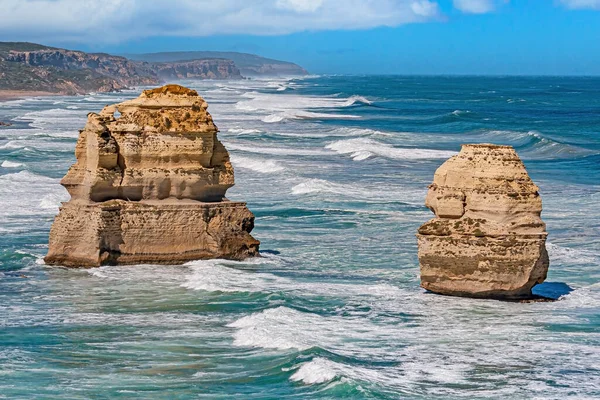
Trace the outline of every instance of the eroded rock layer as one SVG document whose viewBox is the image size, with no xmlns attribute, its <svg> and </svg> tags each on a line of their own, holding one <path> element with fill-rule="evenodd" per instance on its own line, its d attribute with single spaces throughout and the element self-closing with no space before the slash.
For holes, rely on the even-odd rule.
<svg viewBox="0 0 600 400">
<path fill-rule="evenodd" d="M 207 104 L 195 91 L 176 85 L 167 86 L 145 91 L 136 99 L 106 107 L 98 114 L 90 112 L 85 128 L 80 133 L 75 152 L 77 160 L 61 182 L 71 195 L 71 200 L 63 204 L 51 230 L 46 263 L 73 266 L 94 266 L 104 264 L 166 263 L 175 264 L 194 259 L 213 258 L 241 259 L 258 254 L 258 242 L 250 235 L 255 219 L 244 203 L 227 201 L 225 191 L 234 184 L 234 176 L 228 153 L 217 137 L 217 129 L 207 109 Z"/>
<path fill-rule="evenodd" d="M 542 203 L 537 187 L 530 178 L 522 162 L 512 147 L 486 144 L 463 145 L 461 152 L 444 163 L 436 172 L 426 198 L 426 204 L 437 216 L 420 227 L 417 235 L 422 287 L 433 292 L 449 295 L 511 299 L 531 298 L 533 286 L 545 280 L 549 264 L 545 243 L 547 234 L 541 217 Z"/>
</svg>

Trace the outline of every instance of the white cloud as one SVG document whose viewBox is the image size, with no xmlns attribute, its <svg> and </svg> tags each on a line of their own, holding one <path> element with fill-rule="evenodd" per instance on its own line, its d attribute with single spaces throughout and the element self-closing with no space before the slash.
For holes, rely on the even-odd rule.
<svg viewBox="0 0 600 400">
<path fill-rule="evenodd" d="M 302 13 L 303 12 L 314 12 L 320 8 L 323 4 L 323 0 L 277 0 L 276 4 L 279 8 L 292 10 L 293 11 Z"/>
<path fill-rule="evenodd" d="M 425 17 L 434 17 L 439 15 L 439 9 L 437 3 L 425 0 L 419 1 L 413 1 L 411 6 L 412 11 L 417 15 Z"/>
<path fill-rule="evenodd" d="M 596 9 L 600 10 L 600 0 L 560 0 L 560 2 L 568 8 L 573 9 Z"/>
<path fill-rule="evenodd" d="M 54 40 L 88 42 L 115 42 L 153 36 L 207 36 L 217 34 L 279 35 L 309 30 L 343 30 L 366 29 L 383 26 L 397 26 L 402 24 L 423 22 L 442 18 L 437 1 L 426 0 L 196 0 L 0 0 L 0 37 L 16 40 Z"/>
<path fill-rule="evenodd" d="M 455 8 L 465 13 L 478 14 L 482 14 L 490 12 L 495 9 L 495 4 L 493 0 L 453 0 L 453 4 Z"/>
</svg>

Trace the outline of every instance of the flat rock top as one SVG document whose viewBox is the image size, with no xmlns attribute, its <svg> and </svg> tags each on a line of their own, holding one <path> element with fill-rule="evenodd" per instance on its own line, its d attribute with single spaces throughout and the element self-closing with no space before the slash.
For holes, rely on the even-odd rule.
<svg viewBox="0 0 600 400">
<path fill-rule="evenodd" d="M 179 96 L 192 96 L 199 97 L 197 91 L 184 87 L 180 85 L 173 84 L 169 84 L 164 86 L 157 88 L 146 90 L 145 89 L 139 97 L 146 98 L 150 98 L 168 95 Z"/>
<path fill-rule="evenodd" d="M 198 95 L 197 91 L 178 85 L 170 84 L 158 88 L 146 90 L 137 98 L 120 103 L 116 105 L 117 109 L 121 112 L 131 108 L 163 108 L 186 107 L 197 107 L 206 109 L 208 106 L 204 99 Z"/>
<path fill-rule="evenodd" d="M 486 143 L 483 143 L 479 144 L 463 144 L 462 147 L 466 149 L 474 148 L 474 149 L 478 148 L 487 149 L 510 149 L 514 150 L 512 146 L 506 145 L 501 145 Z"/>
<path fill-rule="evenodd" d="M 120 103 L 107 106 L 98 114 L 92 113 L 88 114 L 88 127 L 93 130 L 101 131 L 106 127 L 113 132 L 123 131 L 134 132 L 188 133 L 195 132 L 217 132 L 217 128 L 207 110 L 209 106 L 202 97 L 195 91 L 179 85 L 172 84 L 153 89 L 146 90 L 137 98 Z M 115 116 L 116 111 L 120 112 L 121 116 Z"/>
</svg>

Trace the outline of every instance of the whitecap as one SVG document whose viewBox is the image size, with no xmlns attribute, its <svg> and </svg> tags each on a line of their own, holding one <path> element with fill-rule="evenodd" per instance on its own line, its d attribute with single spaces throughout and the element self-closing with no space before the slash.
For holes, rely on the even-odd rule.
<svg viewBox="0 0 600 400">
<path fill-rule="evenodd" d="M 346 100 L 347 101 L 343 103 L 345 107 L 346 107 L 359 103 L 370 105 L 374 103 L 365 97 L 357 95 L 353 95 Z"/>
<path fill-rule="evenodd" d="M 235 128 L 232 128 L 228 129 L 228 132 L 240 135 L 250 134 L 261 133 L 262 131 L 258 129 L 253 129 Z"/>
<path fill-rule="evenodd" d="M 254 269 L 268 267 L 273 268 L 282 265 L 283 259 L 269 254 L 262 257 L 239 262 L 219 260 L 199 260 L 184 264 L 190 269 L 190 273 L 186 276 L 185 281 L 181 286 L 192 290 L 201 290 L 211 292 L 250 292 L 257 293 L 296 292 L 306 296 L 364 296 L 375 297 L 379 299 L 397 299 L 406 297 L 407 293 L 392 285 L 385 283 L 361 283 L 339 282 L 332 281 L 328 282 L 308 282 L 280 276 L 267 272 L 259 272 Z"/>
<path fill-rule="evenodd" d="M 328 382 L 334 379 L 338 376 L 338 371 L 342 370 L 341 365 L 324 358 L 318 357 L 309 362 L 302 364 L 290 378 L 291 381 L 301 382 L 308 385 L 317 384 Z"/>
<path fill-rule="evenodd" d="M 410 189 L 404 186 L 396 187 L 389 187 L 384 191 L 377 187 L 366 185 L 356 185 L 336 183 L 321 179 L 312 178 L 299 183 L 292 187 L 291 193 L 295 195 L 314 195 L 319 194 L 321 197 L 334 199 L 338 201 L 348 198 L 369 202 L 403 202 L 408 204 L 421 205 L 426 194 L 427 189 Z"/>
<path fill-rule="evenodd" d="M 293 156 L 302 155 L 306 156 L 321 155 L 325 155 L 329 154 L 329 153 L 320 149 L 296 148 L 269 147 L 253 146 L 234 143 L 227 143 L 227 148 L 231 150 L 237 150 L 252 153 L 264 154 L 273 155 L 288 155 Z"/>
<path fill-rule="evenodd" d="M 0 210 L 0 223 L 5 223 L 12 229 L 15 223 L 25 220 L 32 217 L 38 218 L 42 216 L 51 216 L 55 214 L 61 201 L 67 201 L 69 196 L 65 189 L 59 184 L 59 179 L 50 178 L 24 170 L 16 173 L 0 175 L 0 198 L 2 198 L 2 207 Z M 10 220 L 10 226 L 7 224 Z"/>
<path fill-rule="evenodd" d="M 336 184 L 322 179 L 310 179 L 300 183 L 292 187 L 292 194 L 299 195 L 307 194 L 324 192 L 328 193 L 341 194 L 346 194 L 356 195 L 355 191 L 352 187 L 340 184 Z M 360 192 L 358 195 L 360 196 Z"/>
<path fill-rule="evenodd" d="M 361 96 L 352 96 L 348 98 L 343 98 L 320 96 L 286 95 L 259 93 L 252 90 L 241 95 L 248 99 L 236 103 L 235 108 L 242 111 L 259 112 L 266 112 L 268 115 L 262 118 L 263 122 L 271 123 L 280 122 L 286 119 L 325 119 L 360 118 L 359 116 L 318 112 L 314 112 L 308 111 L 314 109 L 321 109 L 344 108 L 359 103 L 370 104 L 369 100 Z"/>
<path fill-rule="evenodd" d="M 467 110 L 455 110 L 450 114 L 457 116 L 465 115 L 471 113 L 471 111 Z"/>
<path fill-rule="evenodd" d="M 326 318 L 310 313 L 305 313 L 282 306 L 275 308 L 269 309 L 243 317 L 226 326 L 238 329 L 234 334 L 234 345 L 242 347 L 255 347 L 284 350 L 291 349 L 305 350 L 318 345 L 322 345 L 320 337 L 326 335 L 337 328 L 335 322 L 328 322 Z"/>
<path fill-rule="evenodd" d="M 561 246 L 548 242 L 546 245 L 551 262 L 559 262 L 567 265 L 575 263 L 576 264 L 595 264 L 600 265 L 600 255 L 597 254 L 590 251 Z"/>
<path fill-rule="evenodd" d="M 267 174 L 281 171 L 285 169 L 282 165 L 277 162 L 273 160 L 267 160 L 263 159 L 240 156 L 231 153 L 231 160 L 233 164 L 236 168 L 248 169 L 254 171 Z"/>
<path fill-rule="evenodd" d="M 259 265 L 259 263 L 277 263 L 277 261 L 265 257 L 258 259 L 248 260 L 247 262 L 237 263 L 228 262 L 229 265 L 235 266 L 238 268 L 231 268 L 226 266 L 224 261 L 220 260 L 207 260 L 195 261 L 185 264 L 191 268 L 191 274 L 188 275 L 185 282 L 180 286 L 194 290 L 201 290 L 211 292 L 256 292 L 267 291 L 273 288 L 280 288 L 283 286 L 292 287 L 289 280 L 267 273 L 258 273 L 250 271 L 245 271 L 239 268 L 246 266 Z"/>
<path fill-rule="evenodd" d="M 330 149 L 340 154 L 350 154 L 351 158 L 356 161 L 364 160 L 374 155 L 395 159 L 445 159 L 457 154 L 456 152 L 450 151 L 412 148 L 396 148 L 389 144 L 379 142 L 369 138 L 356 138 L 333 142 L 325 146 L 326 149 Z"/>
<path fill-rule="evenodd" d="M 48 127 L 54 130 L 65 129 L 71 130 L 75 126 L 82 126 L 86 120 L 86 113 L 74 110 L 59 108 L 61 109 L 53 109 L 29 112 L 16 118 L 17 121 L 26 121 L 30 123 L 30 126 L 37 128 L 44 128 Z"/>
<path fill-rule="evenodd" d="M 263 122 L 268 123 L 275 123 L 283 121 L 286 117 L 283 115 L 277 115 L 273 114 L 275 115 L 269 115 L 261 119 Z"/>
<path fill-rule="evenodd" d="M 24 148 L 25 145 L 17 141 L 12 140 L 2 145 L 0 145 L 0 149 L 19 149 Z"/>
<path fill-rule="evenodd" d="M 23 166 L 23 164 L 21 163 L 13 162 L 8 160 L 4 160 L 0 166 L 4 168 L 17 168 Z"/>
</svg>

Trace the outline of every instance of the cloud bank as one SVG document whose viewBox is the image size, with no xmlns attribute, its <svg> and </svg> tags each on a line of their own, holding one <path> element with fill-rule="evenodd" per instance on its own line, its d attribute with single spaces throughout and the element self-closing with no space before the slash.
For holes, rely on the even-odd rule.
<svg viewBox="0 0 600 400">
<path fill-rule="evenodd" d="M 202 0 L 105 0 L 101 2 L 96 0 L 1 0 L 0 5 L 2 20 L 0 27 L 0 36 L 23 40 L 45 39 L 86 42 L 93 40 L 116 42 L 152 36 L 205 36 L 223 34 L 279 35 L 303 31 L 332 30 L 353 30 L 425 22 L 442 18 L 437 1 L 425 0 Z"/>
</svg>

